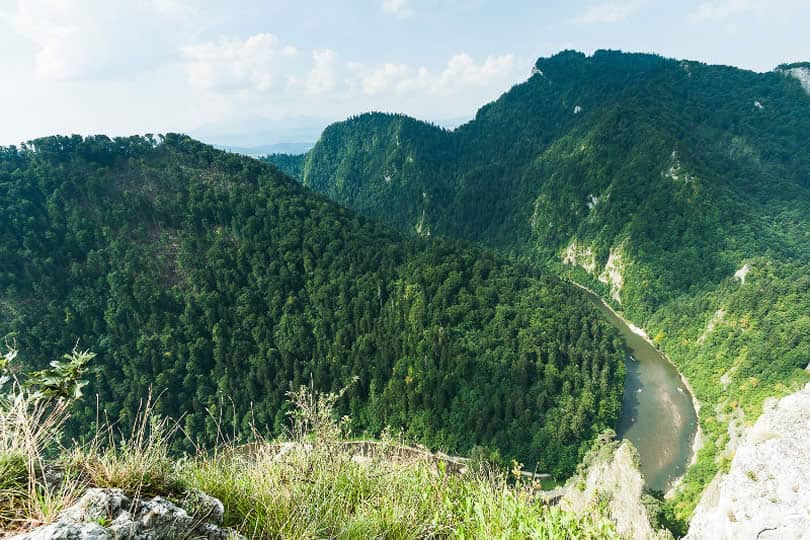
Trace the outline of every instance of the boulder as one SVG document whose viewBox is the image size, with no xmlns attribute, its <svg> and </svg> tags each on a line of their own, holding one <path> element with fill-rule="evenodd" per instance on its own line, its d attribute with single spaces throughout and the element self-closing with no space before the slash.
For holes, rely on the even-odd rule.
<svg viewBox="0 0 810 540">
<path fill-rule="evenodd" d="M 119 489 L 92 488 L 75 504 L 61 513 L 57 522 L 13 537 L 10 540 L 170 540 L 180 538 L 190 538 L 210 540 L 224 540 L 245 538 L 232 531 L 221 527 L 224 515 L 224 507 L 220 501 L 199 491 L 189 491 L 181 502 L 189 511 L 162 497 L 154 497 L 150 499 L 130 499 Z"/>
</svg>

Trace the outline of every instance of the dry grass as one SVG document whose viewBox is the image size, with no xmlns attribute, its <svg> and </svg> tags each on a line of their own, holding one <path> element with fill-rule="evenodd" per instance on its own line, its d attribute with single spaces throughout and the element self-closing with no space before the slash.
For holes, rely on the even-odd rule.
<svg viewBox="0 0 810 540">
<path fill-rule="evenodd" d="M 332 407 L 339 396 L 334 394 L 319 395 L 306 388 L 290 394 L 293 405 L 291 441 L 283 445 L 252 445 L 247 453 L 237 449 L 191 460 L 181 472 L 187 483 L 222 500 L 226 509 L 226 525 L 236 528 L 250 538 L 351 539 L 379 538 L 394 539 L 448 538 L 469 539 L 493 538 L 506 539 L 618 538 L 611 524 L 578 519 L 538 500 L 531 486 L 515 481 L 504 471 L 483 465 L 470 467 L 468 472 L 451 473 L 439 458 L 414 452 L 402 460 L 402 441 L 384 438 L 371 455 L 357 456 L 356 446 L 345 443 L 344 420 L 337 421 L 332 414 Z"/>
<path fill-rule="evenodd" d="M 69 415 L 66 402 L 37 399 L 16 383 L 0 404 L 0 529 L 20 529 L 51 520 L 89 486 L 122 488 L 131 497 L 161 495 L 179 499 L 187 488 L 196 488 L 220 499 L 226 508 L 225 524 L 252 538 L 316 539 L 321 538 L 354 539 L 490 538 L 505 539 L 617 538 L 611 523 L 580 520 L 536 499 L 531 486 L 512 481 L 507 472 L 483 466 L 470 468 L 471 472 L 453 473 L 437 457 L 414 452 L 403 459 L 402 442 L 386 436 L 371 454 L 358 460 L 356 445 L 346 444 L 346 419 L 334 419 L 333 407 L 340 394 L 319 394 L 307 387 L 288 395 L 294 406 L 288 444 L 273 445 L 259 441 L 248 448 L 224 445 L 213 456 L 202 452 L 177 464 L 170 450 L 172 437 L 178 436 L 175 423 L 155 416 L 151 398 L 147 398 L 132 429 L 124 435 L 108 423 L 90 444 L 69 450 L 55 447 L 61 427 Z M 62 473 L 58 480 L 47 479 L 48 470 Z"/>
<path fill-rule="evenodd" d="M 48 457 L 57 455 L 62 449 L 58 445 L 62 428 L 69 415 L 67 400 L 42 400 L 37 394 L 23 387 L 15 377 L 6 375 L 4 384 L 0 388 L 0 528 L 10 529 L 26 523 L 43 523 L 52 521 L 58 513 L 77 498 L 85 486 L 69 469 L 61 470 L 59 482 L 51 482 L 48 476 L 53 470 L 49 463 Z M 2 355 L 4 367 L 14 360 L 17 352 L 11 349 Z"/>
<path fill-rule="evenodd" d="M 92 486 L 106 488 L 120 488 L 130 495 L 136 497 L 177 494 L 183 489 L 177 473 L 176 460 L 170 449 L 171 441 L 177 430 L 177 424 L 154 413 L 154 404 L 150 394 L 141 407 L 129 432 L 121 433 L 114 424 L 106 422 L 89 444 L 73 449 L 64 460 L 82 474 Z"/>
</svg>

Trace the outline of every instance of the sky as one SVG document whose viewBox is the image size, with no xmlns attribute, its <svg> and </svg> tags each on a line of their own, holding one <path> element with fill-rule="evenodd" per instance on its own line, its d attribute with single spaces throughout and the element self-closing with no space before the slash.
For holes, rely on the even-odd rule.
<svg viewBox="0 0 810 540">
<path fill-rule="evenodd" d="M 556 2 L 537 0 L 236 0 L 230 2 L 201 0 L 0 0 L 0 99 L 4 109 L 0 125 L 0 146 L 53 134 L 107 134 L 112 136 L 145 133 L 185 132 L 211 142 L 250 145 L 312 141 L 327 123 L 370 110 L 401 112 L 449 126 L 474 116 L 476 109 L 528 77 L 535 59 L 573 48 L 589 54 L 598 48 L 644 52 L 766 71 L 783 62 L 810 60 L 810 42 L 805 29 L 810 16 L 810 0 L 592 0 Z"/>
</svg>

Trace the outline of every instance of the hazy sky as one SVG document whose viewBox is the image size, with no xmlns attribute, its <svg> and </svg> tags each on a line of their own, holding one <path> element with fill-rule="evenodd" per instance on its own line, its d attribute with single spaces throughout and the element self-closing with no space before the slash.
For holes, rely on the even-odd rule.
<svg viewBox="0 0 810 540">
<path fill-rule="evenodd" d="M 570 47 L 590 53 L 598 47 L 648 52 L 764 71 L 786 61 L 810 60 L 810 41 L 806 29 L 810 14 L 810 0 L 627 0 L 548 2 L 541 0 L 357 0 L 353 1 L 263 0 L 231 1 L 179 0 L 0 0 L 0 97 L 3 113 L 0 123 L 0 144 L 12 144 L 41 135 L 79 133 L 124 134 L 175 131 L 208 133 L 291 129 L 298 122 L 313 124 L 369 110 L 399 111 L 436 121 L 472 116 L 478 107 L 527 77 L 535 59 Z"/>
</svg>

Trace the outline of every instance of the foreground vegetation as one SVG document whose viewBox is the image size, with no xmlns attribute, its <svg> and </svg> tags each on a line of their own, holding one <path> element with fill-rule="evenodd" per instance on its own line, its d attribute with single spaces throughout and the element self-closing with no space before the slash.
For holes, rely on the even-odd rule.
<svg viewBox="0 0 810 540">
<path fill-rule="evenodd" d="M 396 539 L 417 538 L 499 539 L 618 538 L 611 524 L 597 516 L 580 519 L 555 507 L 546 506 L 535 497 L 533 485 L 514 480 L 504 471 L 479 462 L 467 472 L 450 472 L 445 462 L 431 458 L 397 460 L 395 451 L 401 443 L 387 437 L 380 442 L 378 454 L 361 461 L 345 446 L 347 420 L 337 421 L 334 410 L 339 394 L 316 394 L 306 388 L 290 394 L 290 442 L 285 453 L 258 440 L 249 447 L 223 443 L 215 453 L 202 452 L 177 460 L 171 449 L 171 438 L 179 435 L 170 423 L 157 417 L 147 400 L 134 429 L 123 435 L 112 427 L 101 428 L 91 444 L 61 447 L 59 427 L 69 417 L 68 396 L 63 392 L 46 397 L 37 383 L 22 385 L 15 379 L 3 390 L 0 406 L 0 530 L 12 532 L 55 520 L 59 512 L 77 500 L 89 486 L 122 488 L 130 497 L 163 496 L 182 503 L 186 494 L 197 488 L 221 500 L 225 508 L 225 524 L 250 538 L 337 538 L 341 539 L 384 538 Z M 82 373 L 83 353 L 73 353 L 65 363 Z M 47 375 L 54 381 L 62 375 L 51 370 Z M 79 379 L 61 387 L 72 391 Z"/>
</svg>

